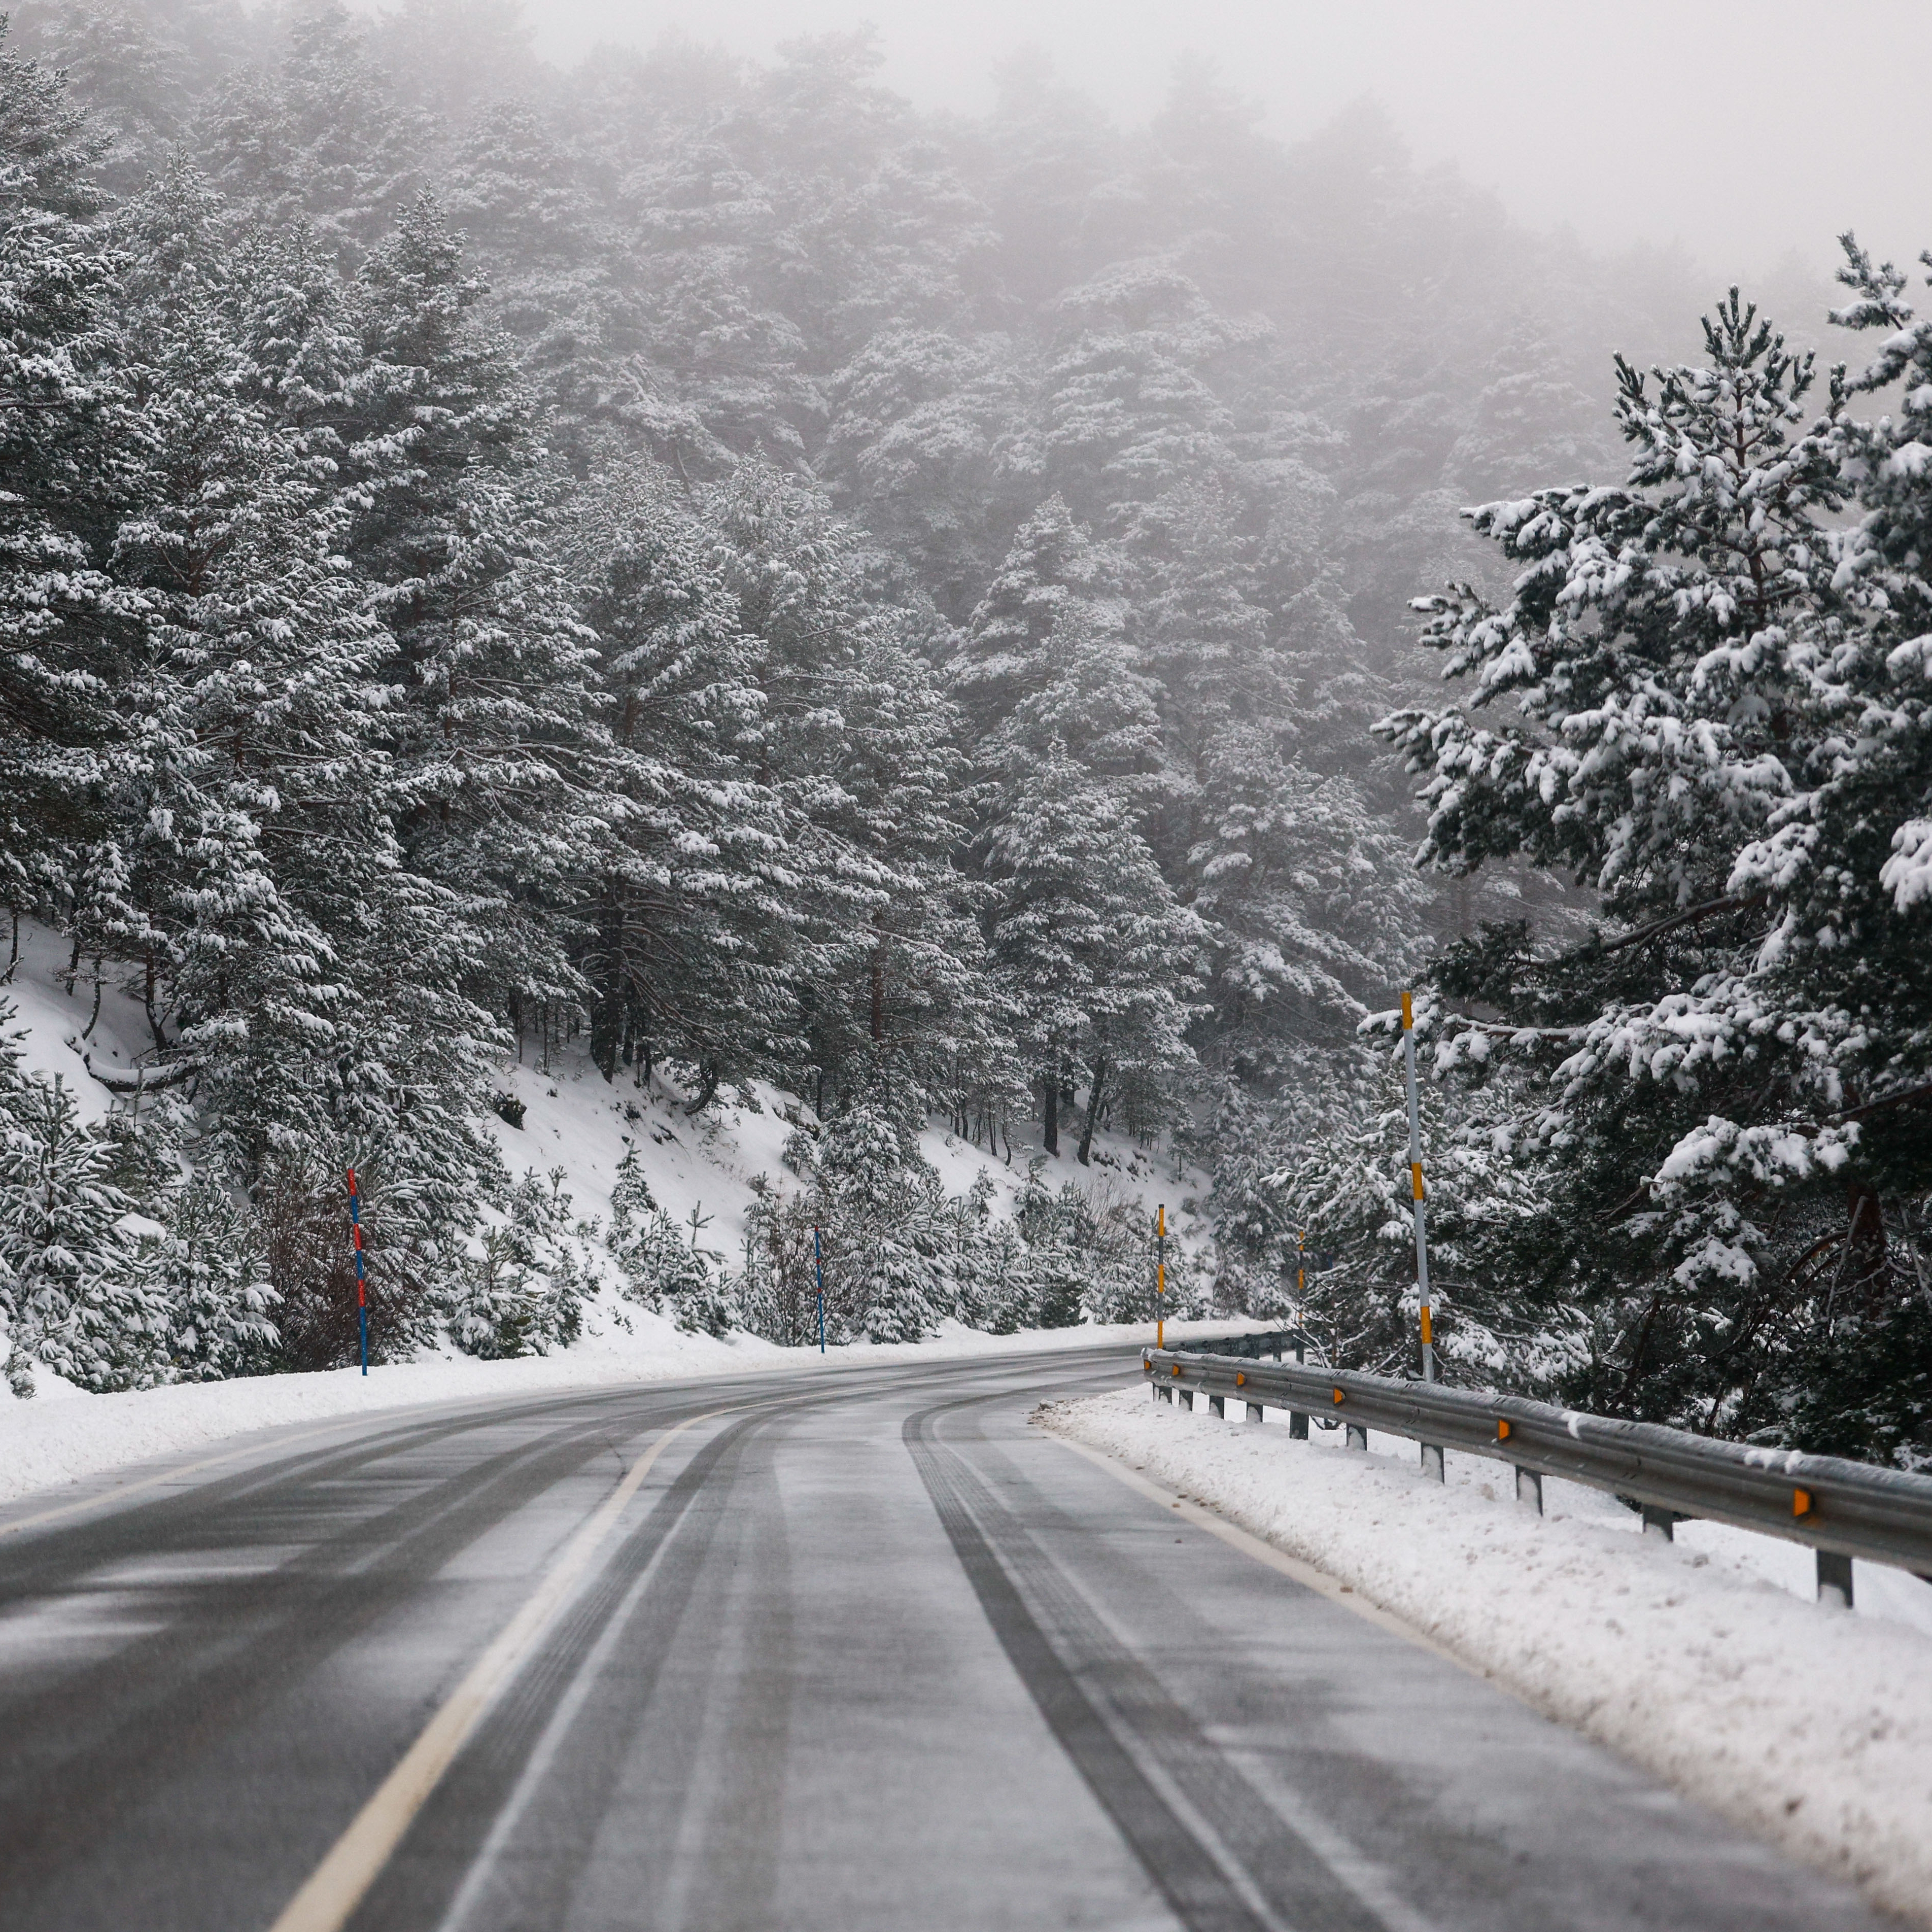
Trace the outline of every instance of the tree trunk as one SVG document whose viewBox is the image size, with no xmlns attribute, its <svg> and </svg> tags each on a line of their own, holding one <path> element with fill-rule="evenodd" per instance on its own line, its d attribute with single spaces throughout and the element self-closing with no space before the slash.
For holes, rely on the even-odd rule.
<svg viewBox="0 0 1932 1932">
<path fill-rule="evenodd" d="M 614 1082 L 622 1036 L 624 1012 L 624 906 L 621 886 L 613 879 L 607 882 L 600 934 L 603 968 L 601 992 L 592 1011 L 592 1058 L 607 1082 Z"/>
<path fill-rule="evenodd" d="M 1848 1281 L 1853 1286 L 1872 1285 L 1885 1270 L 1887 1261 L 1887 1241 L 1881 1202 L 1876 1191 L 1863 1180 L 1855 1178 L 1847 1182 L 1847 1208 Z"/>
<path fill-rule="evenodd" d="M 870 969 L 870 1036 L 875 1046 L 883 1042 L 884 1036 L 886 937 L 884 932 L 884 912 L 875 912 L 872 922 L 879 934 L 872 952 Z"/>
<path fill-rule="evenodd" d="M 169 1046 L 160 1019 L 156 1012 L 155 1001 L 158 988 L 158 966 L 155 956 L 151 952 L 146 956 L 144 968 L 143 994 L 145 1010 L 152 1034 L 158 1049 L 165 1052 Z"/>
<path fill-rule="evenodd" d="M 1059 1072 L 1057 1065 L 1050 1065 L 1044 1078 L 1043 1141 L 1047 1152 L 1057 1158 L 1058 1154 L 1058 1110 L 1060 1095 Z"/>
<path fill-rule="evenodd" d="M 1094 1066 L 1077 1158 L 1081 1165 L 1089 1165 L 1091 1145 L 1104 1094 L 1106 1083 L 1109 1070 L 1105 1059 L 1100 1059 Z"/>
</svg>

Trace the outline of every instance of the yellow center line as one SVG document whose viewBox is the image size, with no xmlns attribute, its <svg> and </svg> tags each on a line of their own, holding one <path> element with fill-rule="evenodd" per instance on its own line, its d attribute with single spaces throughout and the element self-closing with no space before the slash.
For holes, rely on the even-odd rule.
<svg viewBox="0 0 1932 1932">
<path fill-rule="evenodd" d="M 726 1412 L 723 1408 L 688 1418 L 664 1431 L 559 1555 L 538 1587 L 482 1655 L 370 1798 L 272 1927 L 271 1932 L 338 1932 L 347 1922 L 422 1807 L 494 1700 L 531 1652 L 664 1448 L 680 1432 Z"/>
</svg>

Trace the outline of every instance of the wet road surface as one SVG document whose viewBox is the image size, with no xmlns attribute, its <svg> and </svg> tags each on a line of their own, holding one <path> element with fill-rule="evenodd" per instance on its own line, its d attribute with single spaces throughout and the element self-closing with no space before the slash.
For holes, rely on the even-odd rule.
<svg viewBox="0 0 1932 1932">
<path fill-rule="evenodd" d="M 224 1460 L 119 1498 L 124 1476 L 0 1511 L 0 1927 L 18 1932 L 729 1932 L 1093 1927 L 1117 1932 L 1552 1932 L 1565 1928 L 1865 1932 L 1889 1922 L 1432 1652 L 1288 1576 L 1028 1424 L 1036 1402 L 1139 1379 L 1118 1348 L 563 1393 L 266 1432 Z M 98 1492 L 99 1504 L 8 1534 L 9 1526 Z"/>
</svg>

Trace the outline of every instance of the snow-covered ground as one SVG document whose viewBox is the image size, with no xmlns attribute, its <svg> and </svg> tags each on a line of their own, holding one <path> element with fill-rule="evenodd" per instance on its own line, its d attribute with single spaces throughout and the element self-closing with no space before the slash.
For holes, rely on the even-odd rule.
<svg viewBox="0 0 1932 1932">
<path fill-rule="evenodd" d="M 1345 1450 L 1340 1435 L 1294 1442 L 1282 1416 L 1259 1426 L 1151 1401 L 1143 1388 L 1043 1411 L 1048 1428 L 1104 1450 L 1336 1578 L 1554 1718 L 1582 1730 L 1800 1858 L 1856 1880 L 1880 1904 L 1932 1926 L 1932 1587 L 1900 1571 L 1857 1565 L 1854 1615 L 1815 1604 L 1810 1551 L 1717 1525 L 1680 1525 L 1675 1544 L 1642 1535 L 1636 1516 L 1605 1495 L 1566 1483 L 1546 1480 L 1546 1516 L 1516 1506 L 1507 1466 L 1451 1454 L 1446 1488 L 1421 1476 L 1414 1444 L 1376 1435 L 1367 1456 Z"/>
<path fill-rule="evenodd" d="M 488 1119 L 512 1174 L 562 1168 L 577 1215 L 609 1220 L 610 1192 L 620 1162 L 632 1150 L 656 1199 L 670 1219 L 687 1227 L 694 1211 L 700 1218 L 699 1240 L 735 1266 L 740 1264 L 752 1181 L 760 1174 L 781 1191 L 800 1184 L 782 1160 L 786 1140 L 811 1112 L 797 1097 L 755 1082 L 745 1096 L 724 1097 L 695 1118 L 687 1113 L 685 1095 L 660 1078 L 640 1088 L 627 1070 L 608 1084 L 582 1054 L 562 1055 L 547 1073 L 526 1064 L 506 1067 L 502 1084 L 526 1108 L 521 1128 Z M 1046 1165 L 1054 1184 L 1072 1180 L 1087 1187 L 1168 1208 L 1170 1230 L 1179 1246 L 1196 1250 L 1210 1241 L 1209 1229 L 1192 1204 L 1209 1185 L 1203 1175 L 1175 1176 L 1170 1166 L 1120 1136 L 1096 1135 L 1092 1166 L 1082 1168 L 1067 1151 Z M 921 1136 L 921 1150 L 950 1194 L 965 1193 L 982 1169 L 993 1183 L 992 1213 L 1008 1214 L 1038 1146 L 1015 1145 L 1011 1161 L 933 1126 Z"/>
<path fill-rule="evenodd" d="M 620 1163 L 632 1152 L 658 1204 L 730 1265 L 740 1264 L 754 1179 L 782 1190 L 801 1184 L 782 1161 L 786 1141 L 809 1112 L 796 1097 L 760 1084 L 692 1117 L 683 1094 L 661 1078 L 641 1087 L 628 1070 L 607 1083 L 580 1052 L 566 1051 L 543 1069 L 526 1061 L 504 1066 L 500 1084 L 524 1105 L 520 1126 L 486 1115 L 512 1176 L 559 1172 L 582 1233 L 575 1246 L 597 1290 L 586 1303 L 582 1339 L 548 1357 L 482 1363 L 448 1348 L 410 1364 L 377 1367 L 365 1380 L 352 1371 L 260 1378 L 107 1396 L 86 1396 L 43 1367 L 33 1400 L 19 1402 L 0 1381 L 0 1502 L 150 1456 L 184 1451 L 266 1426 L 418 1403 L 557 1388 L 818 1365 L 820 1359 L 741 1335 L 724 1340 L 687 1334 L 624 1298 L 603 1240 Z M 102 1120 L 116 1102 L 88 1066 L 124 1075 L 149 1042 L 141 1005 L 111 982 L 102 987 L 98 1016 L 86 962 L 71 992 L 60 981 L 70 953 L 56 933 L 26 922 L 16 970 L 0 991 L 26 1072 L 62 1078 L 76 1094 L 83 1118 Z M 1102 1134 L 1087 1169 L 1066 1154 L 1048 1164 L 1051 1176 L 1154 1204 L 1164 1202 L 1178 1246 L 1200 1250 L 1211 1238 L 1191 1206 L 1205 1178 L 1181 1175 L 1130 1142 Z M 933 1126 L 922 1144 L 949 1192 L 964 1192 L 983 1168 L 993 1183 L 992 1212 L 1008 1213 L 1036 1148 L 1016 1145 L 1011 1162 Z M 935 1354 L 1072 1346 L 1112 1338 L 1127 1346 L 1147 1338 L 1142 1328 L 1086 1328 L 994 1338 L 950 1322 L 916 1351 Z M 832 1349 L 828 1363 L 888 1358 L 906 1349 L 863 1346 Z"/>
</svg>

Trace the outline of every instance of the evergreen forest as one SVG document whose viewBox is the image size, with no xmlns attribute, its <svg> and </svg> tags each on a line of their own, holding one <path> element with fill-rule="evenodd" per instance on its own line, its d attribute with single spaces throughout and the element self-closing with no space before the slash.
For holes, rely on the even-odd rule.
<svg viewBox="0 0 1932 1932">
<path fill-rule="evenodd" d="M 832 1233 L 839 1336 L 910 1339 L 950 1316 L 1003 1331 L 1145 1312 L 1148 1230 L 1102 1183 L 1104 1147 L 1140 1142 L 1198 1178 L 1213 1243 L 1180 1270 L 1185 1306 L 1300 1319 L 1337 1363 L 1414 1373 L 1416 1306 L 1395 995 L 1414 988 L 1444 1374 L 1732 1437 L 1932 1466 L 1932 341 L 1910 275 L 1843 241 L 1841 287 L 1714 288 L 1671 252 L 1606 256 L 1521 229 L 1454 172 L 1420 169 L 1372 106 L 1288 144 L 1210 69 L 1184 68 L 1150 122 L 1122 128 L 1035 58 L 1010 60 L 983 117 L 922 113 L 883 86 L 871 36 L 802 40 L 758 63 L 678 40 L 550 68 L 510 0 L 411 0 L 370 17 L 323 0 L 26 0 L 0 42 L 0 971 L 50 932 L 82 1012 L 106 988 L 143 1016 L 140 1064 L 87 1070 L 117 1100 L 102 1128 L 0 1036 L 0 1312 L 16 1394 L 44 1368 L 94 1390 L 341 1364 L 356 1344 L 342 1174 L 358 1169 L 390 1359 L 442 1337 L 484 1356 L 568 1345 L 585 1296 L 557 1188 L 508 1172 L 487 1132 L 506 1063 L 583 1054 L 614 1092 L 669 1082 L 694 1119 L 760 1082 L 797 1098 L 801 1125 L 741 1264 L 713 1264 L 629 1177 L 604 1240 L 642 1300 L 692 1325 L 794 1342 L 814 1226 Z M 1028 1178 L 1012 1220 L 941 1187 L 917 1142 L 930 1122 Z"/>
</svg>

